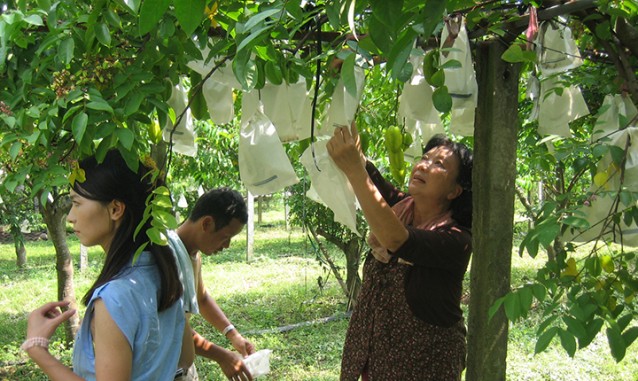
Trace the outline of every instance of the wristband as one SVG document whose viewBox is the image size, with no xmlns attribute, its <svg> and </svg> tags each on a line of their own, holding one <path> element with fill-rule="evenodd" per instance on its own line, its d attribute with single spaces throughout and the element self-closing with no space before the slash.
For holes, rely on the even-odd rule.
<svg viewBox="0 0 638 381">
<path fill-rule="evenodd" d="M 36 346 L 41 347 L 48 349 L 49 341 L 47 338 L 41 337 L 33 337 L 26 339 L 20 347 L 21 350 L 26 351 L 31 348 Z"/>
<path fill-rule="evenodd" d="M 234 325 L 230 324 L 224 328 L 222 332 L 223 335 L 225 336 L 231 331 L 235 329 Z"/>
</svg>

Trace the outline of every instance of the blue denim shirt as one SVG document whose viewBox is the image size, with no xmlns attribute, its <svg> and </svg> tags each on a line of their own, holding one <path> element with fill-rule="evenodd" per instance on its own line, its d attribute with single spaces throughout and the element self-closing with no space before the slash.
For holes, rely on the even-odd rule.
<svg viewBox="0 0 638 381">
<path fill-rule="evenodd" d="M 87 380 L 95 380 L 95 354 L 90 326 L 93 315 L 93 305 L 96 299 L 102 299 L 112 318 L 128 341 L 133 353 L 132 374 L 131 380 L 173 380 L 181 349 L 185 319 L 181 300 L 162 312 L 158 312 L 158 299 L 160 284 L 160 276 L 154 260 L 149 252 L 143 252 L 134 264 L 123 269 L 119 276 L 96 289 L 87 307 L 83 321 L 76 337 L 73 353 L 73 369 L 75 373 Z"/>
</svg>

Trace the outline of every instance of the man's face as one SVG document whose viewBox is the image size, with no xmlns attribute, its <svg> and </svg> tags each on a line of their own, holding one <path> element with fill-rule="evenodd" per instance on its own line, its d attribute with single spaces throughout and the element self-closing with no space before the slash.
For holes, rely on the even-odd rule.
<svg viewBox="0 0 638 381">
<path fill-rule="evenodd" d="M 201 252 L 206 255 L 210 255 L 218 253 L 224 249 L 229 247 L 232 238 L 238 234 L 243 229 L 244 225 L 238 219 L 232 219 L 230 223 L 221 229 L 214 231 L 214 223 L 210 225 L 210 230 L 204 240 L 205 241 L 200 249 Z"/>
</svg>

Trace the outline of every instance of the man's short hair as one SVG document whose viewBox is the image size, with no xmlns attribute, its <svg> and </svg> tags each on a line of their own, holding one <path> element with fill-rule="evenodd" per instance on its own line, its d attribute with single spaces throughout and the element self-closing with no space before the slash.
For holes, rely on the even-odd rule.
<svg viewBox="0 0 638 381">
<path fill-rule="evenodd" d="M 241 194 L 235 190 L 225 187 L 209 190 L 198 199 L 190 213 L 189 220 L 196 221 L 205 216 L 210 216 L 214 218 L 216 231 L 226 226 L 234 219 L 239 220 L 242 224 L 246 224 L 248 217 L 246 204 Z"/>
</svg>

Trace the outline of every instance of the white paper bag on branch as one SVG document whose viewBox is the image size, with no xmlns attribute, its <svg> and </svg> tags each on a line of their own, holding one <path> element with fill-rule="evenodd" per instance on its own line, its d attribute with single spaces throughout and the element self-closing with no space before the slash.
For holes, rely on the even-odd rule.
<svg viewBox="0 0 638 381">
<path fill-rule="evenodd" d="M 176 152 L 189 156 L 194 157 L 197 153 L 196 134 L 194 130 L 193 119 L 189 108 L 184 114 L 182 118 L 175 127 L 173 123 L 169 117 L 162 131 L 163 140 L 168 143 L 172 140 L 173 145 L 172 149 Z M 173 86 L 171 96 L 167 103 L 175 112 L 176 122 L 178 121 L 179 117 L 184 111 L 187 105 L 188 99 L 187 90 L 180 84 Z"/>
<path fill-rule="evenodd" d="M 258 108 L 249 119 L 242 122 L 239 143 L 239 164 L 240 178 L 248 190 L 255 195 L 263 195 L 273 193 L 299 181 L 272 123 L 263 113 L 262 107 Z"/>
</svg>

